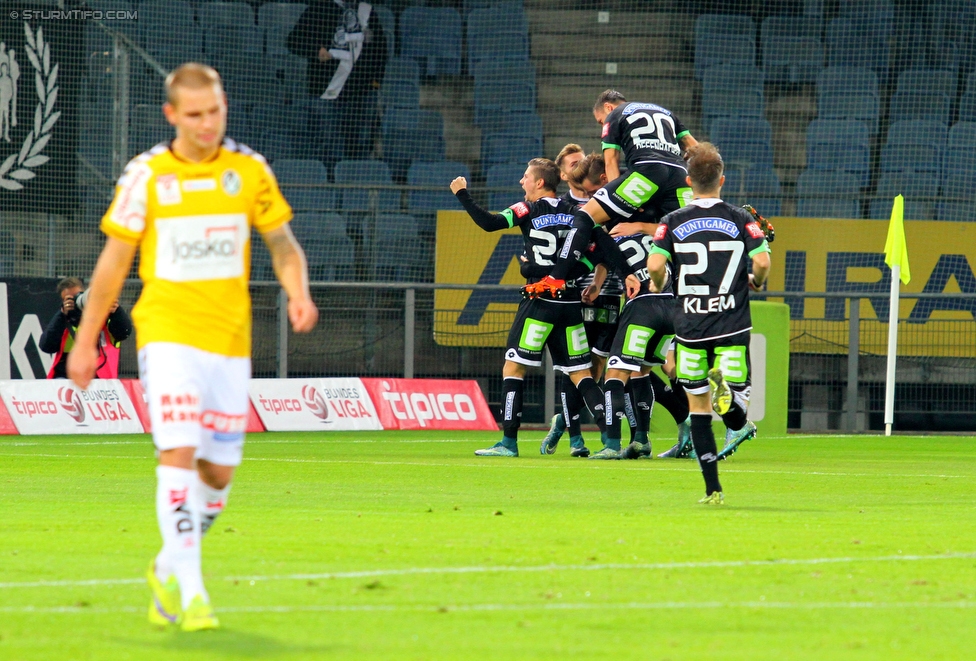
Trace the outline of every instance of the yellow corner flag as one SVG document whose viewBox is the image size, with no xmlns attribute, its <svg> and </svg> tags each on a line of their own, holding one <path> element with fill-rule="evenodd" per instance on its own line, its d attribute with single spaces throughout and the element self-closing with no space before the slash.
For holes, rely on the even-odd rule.
<svg viewBox="0 0 976 661">
<path fill-rule="evenodd" d="M 895 197 L 884 251 L 886 255 L 885 263 L 890 267 L 900 266 L 900 280 L 905 284 L 909 284 L 911 277 L 907 248 L 904 229 L 904 199 L 902 195 Z"/>
</svg>

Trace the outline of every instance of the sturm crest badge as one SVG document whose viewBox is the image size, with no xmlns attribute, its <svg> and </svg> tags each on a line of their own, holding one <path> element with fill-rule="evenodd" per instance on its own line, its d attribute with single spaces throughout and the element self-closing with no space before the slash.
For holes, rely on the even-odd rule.
<svg viewBox="0 0 976 661">
<path fill-rule="evenodd" d="M 242 181 L 240 176 L 234 169 L 228 169 L 223 172 L 221 176 L 221 186 L 225 193 L 231 196 L 235 196 L 241 191 L 242 185 Z"/>
<path fill-rule="evenodd" d="M 4 158 L 0 151 L 0 188 L 12 191 L 23 189 L 24 183 L 36 177 L 34 169 L 44 166 L 51 158 L 42 153 L 52 137 L 52 132 L 62 112 L 55 110 L 58 95 L 58 64 L 52 64 L 50 44 L 45 42 L 41 26 L 34 33 L 29 23 L 25 23 L 25 49 L 28 61 L 34 70 L 35 89 L 38 100 L 34 113 L 32 129 L 28 132 L 19 150 Z M 0 148 L 10 141 L 10 129 L 18 125 L 18 106 L 23 106 L 23 99 L 18 100 L 18 81 L 22 77 L 16 51 L 0 42 Z"/>
</svg>

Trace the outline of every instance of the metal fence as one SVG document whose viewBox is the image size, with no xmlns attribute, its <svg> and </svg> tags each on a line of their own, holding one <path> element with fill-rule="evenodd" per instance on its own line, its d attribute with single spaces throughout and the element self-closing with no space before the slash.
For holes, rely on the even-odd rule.
<svg viewBox="0 0 976 661">
<path fill-rule="evenodd" d="M 309 335 L 295 335 L 288 329 L 285 301 L 275 282 L 252 283 L 254 327 L 254 375 L 264 377 L 336 376 L 373 376 L 477 379 L 493 409 L 501 400 L 503 349 L 496 347 L 448 347 L 434 342 L 434 319 L 458 311 L 435 309 L 435 289 L 514 291 L 511 286 L 416 283 L 313 283 L 312 292 L 321 314 L 319 326 Z M 792 321 L 789 374 L 788 427 L 799 430 L 860 432 L 883 429 L 886 354 L 875 347 L 884 346 L 887 325 L 862 316 L 860 302 L 878 294 L 770 292 L 760 298 L 791 302 L 809 299 L 833 300 L 845 306 L 844 320 L 807 318 Z M 910 325 L 905 318 L 898 356 L 895 429 L 905 431 L 976 431 L 976 338 L 971 320 L 934 320 L 922 325 Z M 542 423 L 552 416 L 555 398 L 552 370 L 535 369 L 528 372 L 524 418 L 525 423 Z M 123 344 L 122 376 L 136 376 L 136 363 L 133 343 Z M 976 295 L 902 293 L 904 299 L 976 299 Z M 506 337 L 510 314 L 496 313 L 497 323 L 488 324 L 489 332 Z M 140 285 L 132 280 L 125 289 L 123 304 L 133 304 Z M 935 344 L 941 347 L 940 355 L 919 355 Z"/>
</svg>

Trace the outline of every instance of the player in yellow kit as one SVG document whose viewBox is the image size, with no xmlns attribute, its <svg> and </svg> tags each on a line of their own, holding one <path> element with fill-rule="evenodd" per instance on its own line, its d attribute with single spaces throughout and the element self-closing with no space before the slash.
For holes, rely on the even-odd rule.
<svg viewBox="0 0 976 661">
<path fill-rule="evenodd" d="M 179 623 L 185 631 L 217 628 L 218 623 L 202 580 L 200 544 L 202 536 L 225 507 L 235 467 L 240 465 L 249 406 L 247 382 L 250 376 L 251 307 L 248 287 L 251 227 L 259 230 L 270 250 L 276 275 L 288 297 L 288 316 L 296 333 L 312 330 L 319 314 L 310 296 L 305 257 L 287 225 L 293 215 L 263 157 L 225 137 L 227 104 L 218 73 L 210 67 L 189 62 L 167 76 L 164 115 L 176 130 L 176 137 L 131 160 L 119 181 L 114 199 L 100 225 L 107 239 L 92 276 L 89 296 L 68 364 L 68 376 L 84 389 L 93 378 L 97 362 L 97 335 L 122 287 L 138 248 L 143 291 L 132 312 L 137 334 L 140 376 L 147 394 L 154 442 L 158 454 L 156 507 L 163 545 L 146 574 L 152 593 L 148 619 L 157 624 Z"/>
</svg>

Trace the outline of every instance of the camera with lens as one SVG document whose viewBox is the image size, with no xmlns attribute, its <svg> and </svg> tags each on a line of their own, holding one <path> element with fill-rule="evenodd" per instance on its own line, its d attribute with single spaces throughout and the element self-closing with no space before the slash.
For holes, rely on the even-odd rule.
<svg viewBox="0 0 976 661">
<path fill-rule="evenodd" d="M 83 309 L 86 303 L 89 291 L 85 290 L 72 297 L 67 297 L 72 299 L 74 303 L 74 308 L 69 311 L 66 315 L 68 319 L 71 323 L 76 324 L 80 321 Z"/>
</svg>

